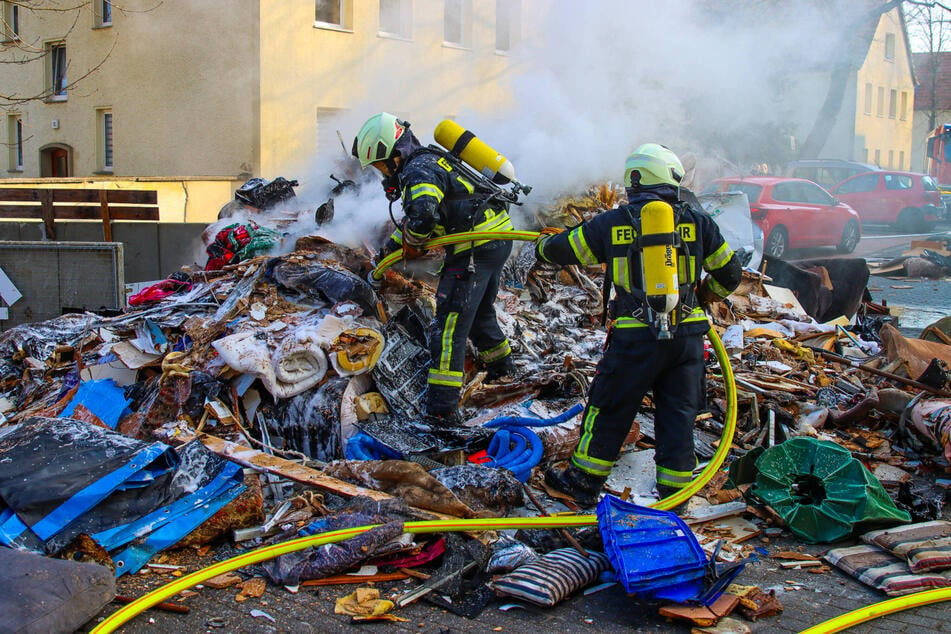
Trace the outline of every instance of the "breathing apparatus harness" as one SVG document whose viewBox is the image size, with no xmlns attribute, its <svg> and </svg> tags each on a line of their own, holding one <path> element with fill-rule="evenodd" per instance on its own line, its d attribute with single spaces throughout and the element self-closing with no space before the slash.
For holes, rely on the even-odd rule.
<svg viewBox="0 0 951 634">
<path fill-rule="evenodd" d="M 515 180 L 511 181 L 511 189 L 505 189 L 486 174 L 480 172 L 466 163 L 460 156 L 469 143 L 477 139 L 471 131 L 465 129 L 449 149 L 433 144 L 423 147 L 418 147 L 408 154 L 405 160 L 407 162 L 418 155 L 426 152 L 438 155 L 472 184 L 474 191 L 470 193 L 451 193 L 446 195 L 444 200 L 455 202 L 462 201 L 471 201 L 473 213 L 469 214 L 468 225 L 463 231 L 470 232 L 474 230 L 478 211 L 493 207 L 498 202 L 507 210 L 509 205 L 523 205 L 519 200 L 519 194 L 528 194 L 532 188 Z M 383 185 L 389 204 L 390 217 L 396 227 L 400 227 L 392 210 L 393 204 L 402 197 L 396 161 L 392 157 L 385 160 L 391 174 L 383 178 Z M 470 248 L 467 269 L 470 273 L 474 272 L 473 252 Z"/>
<path fill-rule="evenodd" d="M 695 297 L 691 282 L 682 283 L 678 277 L 678 256 L 682 255 L 690 262 L 690 250 L 677 229 L 677 224 L 689 202 L 677 201 L 672 203 L 662 200 L 652 200 L 642 204 L 640 217 L 635 218 L 629 205 L 624 208 L 634 232 L 634 238 L 626 252 L 629 280 L 641 279 L 640 287 L 631 284 L 630 292 L 637 306 L 627 315 L 645 323 L 655 338 L 663 340 L 672 338 L 678 326 L 695 308 L 689 300 Z M 608 300 L 611 284 L 611 268 L 607 267 L 602 292 L 605 309 L 602 314 L 602 322 L 606 321 Z M 644 226 L 645 208 L 649 206 L 649 226 L 646 232 Z M 639 255 L 640 271 L 634 270 L 634 254 Z M 677 318 L 671 323 L 670 314 L 675 312 Z"/>
</svg>

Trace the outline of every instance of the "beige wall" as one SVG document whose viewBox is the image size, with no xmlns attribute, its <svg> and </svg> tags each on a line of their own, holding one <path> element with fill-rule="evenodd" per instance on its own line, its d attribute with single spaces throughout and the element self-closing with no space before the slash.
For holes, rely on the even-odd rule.
<svg viewBox="0 0 951 634">
<path fill-rule="evenodd" d="M 114 176 L 227 177 L 242 181 L 250 176 L 299 178 L 303 185 L 318 158 L 326 160 L 345 156 L 335 133 L 339 129 L 348 147 L 362 120 L 383 109 L 409 117 L 422 141 L 429 142 L 434 124 L 444 117 L 470 110 L 486 112 L 507 101 L 507 89 L 501 80 L 517 59 L 495 51 L 495 0 L 470 0 L 469 41 L 464 47 L 443 44 L 443 0 L 408 0 L 410 33 L 407 38 L 379 34 L 379 3 L 371 0 L 349 0 L 346 29 L 323 28 L 315 24 L 315 0 L 200 0 L 158 3 L 153 0 L 123 0 L 109 28 L 95 28 L 91 6 L 84 6 L 66 41 L 70 81 L 105 59 L 101 67 L 70 90 L 65 103 L 31 102 L 14 109 L 25 125 L 24 166 L 22 172 L 9 172 L 9 158 L 3 152 L 0 178 L 39 178 L 41 148 L 54 143 L 72 148 L 71 176 L 86 177 L 101 174 L 98 150 L 97 109 L 110 108 L 114 118 Z M 53 40 L 66 35 L 76 13 L 37 15 L 21 9 L 21 32 L 25 39 Z M 38 94 L 46 83 L 45 62 L 18 67 L 0 63 L 0 83 L 22 94 Z M 340 119 L 321 118 L 323 129 L 318 129 L 318 113 L 341 112 Z M 10 126 L 3 120 L 0 134 L 6 142 Z M 535 0 L 510 0 L 521 5 Z"/>
<path fill-rule="evenodd" d="M 148 0 L 123 0 L 114 11 L 112 26 L 97 29 L 91 3 L 78 3 L 80 11 L 34 13 L 22 7 L 20 16 L 22 41 L 41 46 L 46 42 L 66 37 L 69 89 L 65 102 L 32 101 L 13 108 L 24 122 L 24 164 L 22 172 L 12 172 L 5 151 L 0 177 L 40 177 L 40 149 L 51 143 L 72 147 L 71 176 L 89 176 L 99 172 L 97 109 L 110 108 L 114 118 L 114 176 L 232 176 L 257 168 L 258 66 L 258 15 L 255 0 L 204 0 L 185 3 Z M 21 95 L 42 93 L 48 76 L 46 60 L 20 66 L 0 64 L 0 85 Z M 6 120 L 0 133 L 7 143 L 9 126 Z M 79 77 L 101 63 L 100 67 L 83 80 Z M 18 53 L 13 49 L 0 55 L 8 58 Z"/>
<path fill-rule="evenodd" d="M 864 139 L 864 148 L 868 150 L 867 158 L 859 154 L 856 159 L 879 164 L 882 168 L 911 170 L 914 93 L 913 79 L 898 10 L 897 8 L 882 16 L 866 59 L 857 76 L 856 95 L 855 133 L 859 153 Z M 895 34 L 895 60 L 887 60 L 885 56 L 887 34 Z M 865 113 L 865 93 L 867 83 L 872 85 L 872 99 L 871 114 Z M 890 90 L 896 90 L 896 113 L 894 119 L 889 116 Z M 882 105 L 883 115 L 878 115 L 879 88 L 883 89 L 884 101 Z M 905 111 L 901 111 L 901 97 L 903 93 L 908 97 Z M 880 153 L 876 162 L 876 151 Z"/>
<path fill-rule="evenodd" d="M 390 111 L 410 119 L 423 143 L 431 142 L 431 130 L 440 119 L 467 109 L 484 112 L 506 102 L 507 90 L 500 79 L 511 67 L 514 58 L 495 52 L 495 0 L 471 0 L 471 39 L 466 48 L 443 44 L 443 0 L 406 0 L 411 7 L 409 37 L 380 35 L 379 2 L 364 0 L 349 1 L 352 14 L 344 29 L 331 29 L 315 25 L 313 0 L 262 0 L 261 5 L 261 158 L 262 174 L 270 178 L 289 171 L 303 170 L 318 156 L 345 156 L 335 132 L 339 129 L 348 148 L 361 123 L 375 112 Z M 340 110 L 340 117 L 323 123 L 334 130 L 318 130 L 318 111 Z M 318 147 L 318 139 L 326 141 L 323 147 Z"/>
</svg>

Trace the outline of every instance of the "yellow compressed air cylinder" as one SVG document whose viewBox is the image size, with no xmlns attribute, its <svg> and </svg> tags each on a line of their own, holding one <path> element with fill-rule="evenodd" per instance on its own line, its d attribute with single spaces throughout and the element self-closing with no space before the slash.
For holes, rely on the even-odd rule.
<svg viewBox="0 0 951 634">
<path fill-rule="evenodd" d="M 679 286 L 677 260 L 677 252 L 673 244 L 667 243 L 644 246 L 641 255 L 642 278 L 648 305 L 655 313 L 666 315 L 675 309 L 679 301 Z M 642 239 L 657 234 L 671 236 L 675 231 L 673 207 L 664 201 L 651 201 L 643 206 L 640 213 Z"/>
<path fill-rule="evenodd" d="M 515 172 L 513 164 L 498 152 L 479 139 L 470 131 L 465 129 L 453 120 L 445 119 L 436 126 L 434 133 L 435 141 L 487 178 L 500 185 L 505 185 L 515 180 Z"/>
</svg>

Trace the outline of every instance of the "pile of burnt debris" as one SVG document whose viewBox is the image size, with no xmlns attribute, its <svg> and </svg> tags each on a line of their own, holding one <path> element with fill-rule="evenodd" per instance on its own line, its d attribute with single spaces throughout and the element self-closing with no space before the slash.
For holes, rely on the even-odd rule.
<svg viewBox="0 0 951 634">
<path fill-rule="evenodd" d="M 951 524 L 944 520 L 951 456 L 951 337 L 940 322 L 919 338 L 908 337 L 866 290 L 870 270 L 863 259 L 815 260 L 793 264 L 769 259 L 745 271 L 741 288 L 708 311 L 732 365 L 736 392 L 712 351 L 708 362 L 707 405 L 696 421 L 698 472 L 715 458 L 731 415 L 737 424 L 725 461 L 680 515 L 654 509 L 652 402 L 647 395 L 595 515 L 562 515 L 583 510 L 541 481 L 545 465 L 568 458 L 579 437 L 582 407 L 604 340 L 601 268 L 536 263 L 531 242 L 517 247 L 505 270 L 497 306 L 517 370 L 508 381 L 488 383 L 475 354 L 467 365 L 460 428 L 430 427 L 419 410 L 428 364 L 427 323 L 432 319 L 438 254 L 389 269 L 379 291 L 366 282 L 372 254 L 311 235 L 285 245 L 286 237 L 264 214 L 252 221 L 226 217 L 209 233 L 207 266 L 186 267 L 138 294 L 121 316 L 78 314 L 12 328 L 0 335 L 0 537 L 10 573 L 38 569 L 37 560 L 106 572 L 75 573 L 71 598 L 24 610 L 25 585 L 17 612 L 36 622 L 78 627 L 116 597 L 116 587 L 137 576 L 194 574 L 230 556 L 313 536 L 314 544 L 283 551 L 198 579 L 204 587 L 240 587 L 239 598 L 260 597 L 266 592 L 296 592 L 299 586 L 343 584 L 334 609 L 357 620 L 401 620 L 399 609 L 421 598 L 471 618 L 496 601 L 552 606 L 577 591 L 620 584 L 635 601 L 655 602 L 662 615 L 709 625 L 735 611 L 751 621 L 783 610 L 775 594 L 742 583 L 746 562 L 771 555 L 785 568 L 827 572 L 832 563 L 891 595 L 950 584 L 945 576 L 894 545 L 895 531 L 914 529 L 951 563 Z M 618 203 L 619 192 L 605 185 L 536 214 L 540 226 L 570 226 Z M 829 551 L 824 558 L 767 548 L 771 537 L 785 534 L 811 544 L 861 538 L 863 545 Z M 187 611 L 197 592 L 181 589 L 170 608 Z M 173 562 L 182 551 L 211 558 L 184 566 Z M 885 576 L 868 574 L 871 565 L 901 571 Z M 352 539 L 320 542 L 342 531 Z"/>
</svg>

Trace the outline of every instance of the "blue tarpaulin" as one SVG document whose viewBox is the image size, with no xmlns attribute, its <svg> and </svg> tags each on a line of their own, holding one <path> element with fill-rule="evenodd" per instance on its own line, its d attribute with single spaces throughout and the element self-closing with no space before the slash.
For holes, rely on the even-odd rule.
<svg viewBox="0 0 951 634">
<path fill-rule="evenodd" d="M 47 554 L 59 552 L 80 534 L 89 535 L 113 557 L 117 575 L 137 571 L 156 553 L 175 544 L 244 490 L 241 467 L 208 451 L 197 440 L 176 449 L 159 442 L 146 442 L 130 438 L 95 425 L 74 419 L 33 417 L 0 432 L 0 544 Z"/>
</svg>

